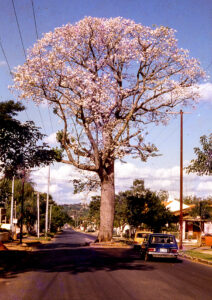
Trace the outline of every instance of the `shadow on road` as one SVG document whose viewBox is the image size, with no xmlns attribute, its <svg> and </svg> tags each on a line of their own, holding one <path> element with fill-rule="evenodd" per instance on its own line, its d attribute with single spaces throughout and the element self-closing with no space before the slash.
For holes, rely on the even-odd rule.
<svg viewBox="0 0 212 300">
<path fill-rule="evenodd" d="M 88 272 L 95 272 L 101 270 L 109 271 L 122 270 L 131 270 L 150 271 L 154 269 L 151 265 L 145 264 L 132 249 L 94 249 L 87 247 L 80 247 L 76 244 L 69 245 L 71 244 L 58 243 L 43 246 L 40 250 L 34 252 L 16 251 L 5 251 L 0 253 L 0 276 L 7 279 L 15 277 L 20 273 L 31 271 L 52 272 L 69 272 L 70 274 L 74 274 Z"/>
<path fill-rule="evenodd" d="M 21 273 L 30 271 L 39 272 L 67 272 L 71 274 L 85 273 L 94 272 L 102 270 L 110 272 L 118 270 L 126 270 L 151 271 L 157 268 L 157 264 L 142 261 L 138 252 L 134 251 L 133 249 L 115 248 L 92 248 L 87 246 L 95 237 L 76 232 L 73 230 L 68 230 L 59 235 L 54 242 L 47 244 L 41 244 L 37 250 L 32 252 L 22 251 L 0 251 L 0 277 L 9 279 L 14 277 Z"/>
</svg>

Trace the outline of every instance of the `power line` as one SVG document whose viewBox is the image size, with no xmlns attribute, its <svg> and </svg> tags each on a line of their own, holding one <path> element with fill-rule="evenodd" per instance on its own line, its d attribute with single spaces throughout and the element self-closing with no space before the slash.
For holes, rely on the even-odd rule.
<svg viewBox="0 0 212 300">
<path fill-rule="evenodd" d="M 37 25 L 35 13 L 34 4 L 33 0 L 31 0 L 31 2 L 33 14 L 34 24 L 35 26 L 36 36 L 38 40 L 38 34 Z"/>
<path fill-rule="evenodd" d="M 10 66 L 5 52 L 2 44 L 1 39 L 0 40 L 0 45 L 4 58 L 6 62 L 11 76 L 12 76 L 12 71 Z"/>
<path fill-rule="evenodd" d="M 24 45 L 21 31 L 17 15 L 16 9 L 15 7 L 14 0 L 11 0 L 12 2 L 14 13 L 16 19 L 16 23 L 18 28 L 20 38 L 23 50 L 26 61 L 27 61 L 27 58 L 25 49 Z M 46 132 L 42 116 L 41 117 L 41 113 L 39 107 L 37 106 L 39 113 L 42 125 L 45 133 L 46 133 Z"/>
<path fill-rule="evenodd" d="M 22 36 L 19 23 L 17 16 L 16 9 L 15 10 L 14 0 L 12 0 L 12 3 L 15 16 L 18 29 L 20 38 L 21 40 L 23 50 L 25 58 L 26 60 L 27 56 L 26 58 L 26 53 L 24 45 Z"/>
<path fill-rule="evenodd" d="M 34 24 L 36 35 L 37 41 L 39 38 L 37 26 L 36 16 L 35 14 L 34 1 L 32 0 L 31 1 L 33 16 Z M 53 127 L 52 120 L 50 114 L 49 105 L 48 108 L 48 112 L 51 126 L 52 132 L 54 132 Z"/>
<path fill-rule="evenodd" d="M 8 68 L 9 70 L 10 75 L 13 80 L 13 78 L 12 70 L 9 63 L 9 62 L 7 58 L 7 56 L 2 44 L 1 39 L 0 40 L 0 46 L 5 60 Z M 26 109 L 24 110 L 28 120 L 30 120 L 29 116 Z"/>
</svg>

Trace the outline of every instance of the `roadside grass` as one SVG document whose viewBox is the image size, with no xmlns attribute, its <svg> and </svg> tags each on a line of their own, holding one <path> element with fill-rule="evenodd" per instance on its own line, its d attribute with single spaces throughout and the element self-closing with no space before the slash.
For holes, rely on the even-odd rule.
<svg viewBox="0 0 212 300">
<path fill-rule="evenodd" d="M 212 255 L 207 253 L 200 252 L 193 250 L 188 250 L 184 252 L 186 254 L 194 258 L 198 258 L 207 260 L 211 262 L 212 262 Z"/>
</svg>

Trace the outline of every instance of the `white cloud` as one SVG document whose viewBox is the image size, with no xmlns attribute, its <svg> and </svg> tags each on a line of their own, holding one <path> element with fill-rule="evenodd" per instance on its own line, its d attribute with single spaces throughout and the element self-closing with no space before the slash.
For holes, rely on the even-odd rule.
<svg viewBox="0 0 212 300">
<path fill-rule="evenodd" d="M 201 192 L 212 192 L 212 178 L 209 182 L 209 180 L 202 182 L 199 183 L 197 187 L 197 190 Z"/>
<path fill-rule="evenodd" d="M 140 168 L 132 163 L 122 164 L 119 161 L 116 165 L 116 181 L 115 179 L 116 187 L 116 192 L 123 191 L 128 189 L 133 185 L 133 180 L 138 179 L 144 179 L 145 186 L 150 189 L 155 191 L 164 190 L 168 191 L 171 196 L 175 198 L 179 198 L 180 180 L 180 166 L 174 166 L 170 168 L 152 168 L 148 167 Z M 205 176 L 198 176 L 192 173 L 188 174 L 183 170 L 184 195 L 195 195 L 201 197 L 205 197 L 210 195 L 212 190 L 212 178 Z"/>
<path fill-rule="evenodd" d="M 44 138 L 44 142 L 47 143 L 52 146 L 52 145 L 56 145 L 57 143 L 56 137 L 56 133 L 57 132 L 53 133 L 50 135 Z"/>
<path fill-rule="evenodd" d="M 6 61 L 0 61 L 0 67 L 3 66 L 7 65 L 6 64 Z"/>
<path fill-rule="evenodd" d="M 200 83 L 199 88 L 198 90 L 200 95 L 199 100 L 199 102 L 204 101 L 211 102 L 212 100 L 212 83 L 208 82 L 208 83 L 201 84 Z"/>
<path fill-rule="evenodd" d="M 139 164 L 128 163 L 124 164 L 120 162 L 116 162 L 115 167 L 115 183 L 116 193 L 129 189 L 133 184 L 133 180 L 138 179 L 144 179 L 145 185 L 148 188 L 154 191 L 165 190 L 174 198 L 179 198 L 180 176 L 180 171 L 179 166 L 174 166 L 170 168 L 139 167 Z M 56 164 L 51 166 L 50 179 L 50 192 L 57 203 L 67 203 L 67 204 L 83 202 L 84 201 L 89 202 L 92 195 L 101 194 L 97 192 L 73 194 L 73 189 L 72 180 L 75 178 L 83 178 L 85 173 L 79 171 L 71 165 L 61 164 Z M 205 176 L 198 176 L 194 174 L 186 174 L 184 171 L 184 195 L 195 195 L 201 197 L 205 197 L 210 195 L 212 190 L 212 178 Z M 36 190 L 43 192 L 47 192 L 48 174 L 48 166 L 32 173 L 32 178 L 36 185 Z"/>
<path fill-rule="evenodd" d="M 88 201 L 92 195 L 97 193 L 87 193 L 73 194 L 73 189 L 72 180 L 78 178 L 83 177 L 82 171 L 81 172 L 71 165 L 65 164 L 60 163 L 60 164 L 57 163 L 50 167 L 50 192 L 52 195 L 54 200 L 58 203 L 78 203 L 86 200 Z M 48 188 L 48 167 L 45 167 L 38 170 L 34 170 L 31 174 L 31 178 L 32 178 L 36 185 L 35 189 L 41 192 L 46 193 Z"/>
</svg>

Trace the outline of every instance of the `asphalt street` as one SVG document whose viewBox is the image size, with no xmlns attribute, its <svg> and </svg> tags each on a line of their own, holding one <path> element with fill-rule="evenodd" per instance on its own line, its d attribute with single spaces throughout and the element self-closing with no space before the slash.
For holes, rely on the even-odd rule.
<svg viewBox="0 0 212 300">
<path fill-rule="evenodd" d="M 183 259 L 179 259 L 177 263 L 167 260 L 157 260 L 146 262 L 140 259 L 139 254 L 132 249 L 91 248 L 88 244 L 96 238 L 67 228 L 53 243 L 44 245 L 36 251 L 28 253 L 27 256 L 19 253 L 16 261 L 7 271 L 2 273 L 0 281 L 0 300 L 44 300 L 48 299 L 55 300 L 85 300 L 107 299 L 128 300 L 156 299 L 203 300 L 212 299 L 212 267 Z"/>
</svg>

